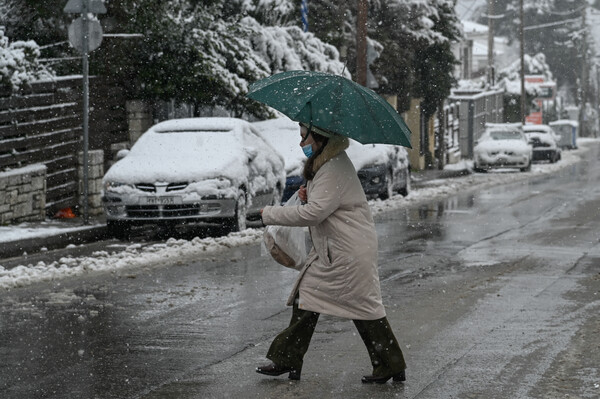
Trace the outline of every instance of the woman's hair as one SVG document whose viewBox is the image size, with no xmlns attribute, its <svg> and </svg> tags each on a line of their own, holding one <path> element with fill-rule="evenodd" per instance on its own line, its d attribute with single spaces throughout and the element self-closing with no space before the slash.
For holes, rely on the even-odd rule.
<svg viewBox="0 0 600 399">
<path fill-rule="evenodd" d="M 314 141 L 321 144 L 320 148 L 311 155 L 306 162 L 303 170 L 303 174 L 304 178 L 308 181 L 313 179 L 315 174 L 313 170 L 313 165 L 317 157 L 321 154 L 328 143 L 329 142 L 329 138 L 316 133 L 313 131 L 308 131 L 312 136 Z"/>
</svg>

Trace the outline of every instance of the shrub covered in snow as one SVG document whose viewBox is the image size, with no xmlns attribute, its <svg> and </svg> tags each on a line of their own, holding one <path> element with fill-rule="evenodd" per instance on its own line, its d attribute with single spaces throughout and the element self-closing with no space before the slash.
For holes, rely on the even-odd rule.
<svg viewBox="0 0 600 399">
<path fill-rule="evenodd" d="M 16 41 L 11 43 L 8 37 L 4 36 L 4 31 L 0 29 L 0 84 L 1 88 L 15 91 L 33 81 L 51 77 L 54 76 L 52 70 L 39 63 L 40 49 L 36 42 L 32 41 Z"/>
</svg>

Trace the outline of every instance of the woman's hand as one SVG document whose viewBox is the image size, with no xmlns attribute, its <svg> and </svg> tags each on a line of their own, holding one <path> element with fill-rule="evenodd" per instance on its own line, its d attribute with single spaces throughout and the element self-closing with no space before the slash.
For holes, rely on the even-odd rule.
<svg viewBox="0 0 600 399">
<path fill-rule="evenodd" d="M 306 203 L 307 201 L 307 194 L 306 187 L 305 185 L 301 185 L 298 191 L 298 196 L 303 203 Z"/>
</svg>

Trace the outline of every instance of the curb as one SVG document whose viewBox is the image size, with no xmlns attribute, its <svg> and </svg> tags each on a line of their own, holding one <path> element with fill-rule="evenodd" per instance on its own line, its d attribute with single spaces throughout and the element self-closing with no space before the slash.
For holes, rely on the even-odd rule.
<svg viewBox="0 0 600 399">
<path fill-rule="evenodd" d="M 2 254 L 0 257 L 4 259 L 23 255 L 23 253 L 30 253 L 39 252 L 43 248 L 50 250 L 62 248 L 70 244 L 82 244 L 100 240 L 107 238 L 107 230 L 106 225 L 94 225 L 87 229 L 82 229 L 70 232 L 59 233 L 59 234 L 40 237 L 35 237 L 6 242 L 2 242 Z"/>
</svg>

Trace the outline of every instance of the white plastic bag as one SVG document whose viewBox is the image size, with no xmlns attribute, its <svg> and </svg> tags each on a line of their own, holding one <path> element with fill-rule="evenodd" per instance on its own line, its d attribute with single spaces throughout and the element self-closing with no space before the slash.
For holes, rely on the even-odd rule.
<svg viewBox="0 0 600 399">
<path fill-rule="evenodd" d="M 269 225 L 265 229 L 263 237 L 263 243 L 266 250 L 276 261 L 284 266 L 300 270 L 303 266 L 307 256 L 305 236 L 305 227 Z M 301 201 L 298 197 L 297 191 L 283 206 L 300 205 Z"/>
</svg>

